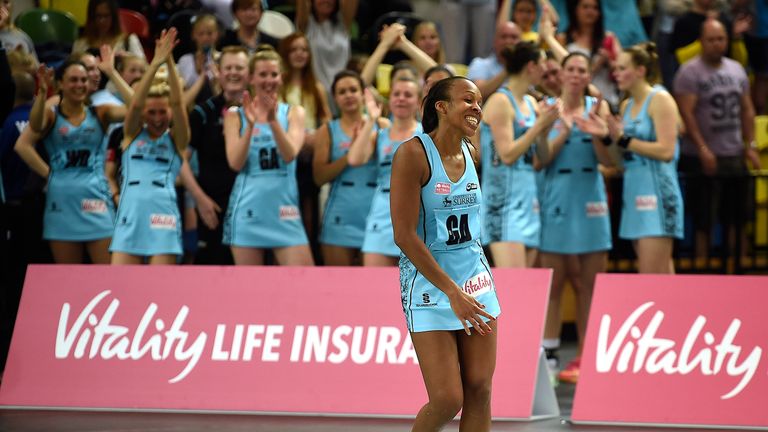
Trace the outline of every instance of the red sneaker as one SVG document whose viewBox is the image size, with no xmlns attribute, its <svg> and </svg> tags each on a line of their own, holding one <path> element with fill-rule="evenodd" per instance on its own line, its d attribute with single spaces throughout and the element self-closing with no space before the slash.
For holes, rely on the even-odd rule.
<svg viewBox="0 0 768 432">
<path fill-rule="evenodd" d="M 576 384 L 579 378 L 580 368 L 580 357 L 577 357 L 568 364 L 558 375 L 558 380 L 561 382 Z"/>
</svg>

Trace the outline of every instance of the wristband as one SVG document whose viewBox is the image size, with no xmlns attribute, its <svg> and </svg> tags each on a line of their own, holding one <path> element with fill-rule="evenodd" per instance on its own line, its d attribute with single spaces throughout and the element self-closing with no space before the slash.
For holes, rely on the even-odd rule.
<svg viewBox="0 0 768 432">
<path fill-rule="evenodd" d="M 610 146 L 613 142 L 609 132 L 605 137 L 601 138 L 601 141 L 604 146 Z"/>
<path fill-rule="evenodd" d="M 632 138 L 632 137 L 622 134 L 620 138 L 619 138 L 617 142 L 618 146 L 624 149 L 627 149 Z"/>
</svg>

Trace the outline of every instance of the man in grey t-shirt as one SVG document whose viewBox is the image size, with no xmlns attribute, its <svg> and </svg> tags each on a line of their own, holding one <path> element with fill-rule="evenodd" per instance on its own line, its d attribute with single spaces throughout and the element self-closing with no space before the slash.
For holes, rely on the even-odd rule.
<svg viewBox="0 0 768 432">
<path fill-rule="evenodd" d="M 742 224 L 744 220 L 749 187 L 745 160 L 749 160 L 754 168 L 760 168 L 759 158 L 754 143 L 754 121 L 755 113 L 750 94 L 748 78 L 742 66 L 734 60 L 725 57 L 728 45 L 728 38 L 726 30 L 722 23 L 714 19 L 708 19 L 701 27 L 700 41 L 702 47 L 701 54 L 680 67 L 674 79 L 674 92 L 685 126 L 686 132 L 682 142 L 679 170 L 685 174 L 685 190 L 686 208 L 691 209 L 697 233 L 697 248 L 700 255 L 705 253 L 704 249 L 707 231 L 712 228 L 715 214 L 719 215 L 717 222 L 733 228 Z"/>
</svg>

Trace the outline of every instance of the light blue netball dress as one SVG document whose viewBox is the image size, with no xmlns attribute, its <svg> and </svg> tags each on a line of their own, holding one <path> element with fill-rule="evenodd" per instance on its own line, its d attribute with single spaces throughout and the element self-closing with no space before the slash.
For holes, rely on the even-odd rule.
<svg viewBox="0 0 768 432">
<path fill-rule="evenodd" d="M 675 155 L 672 161 L 666 162 L 645 157 L 630 151 L 624 152 L 624 177 L 622 210 L 619 234 L 621 238 L 632 240 L 647 237 L 672 237 L 682 239 L 684 210 L 677 172 L 677 162 L 679 155 L 679 143 L 676 143 Z M 661 90 L 655 87 L 647 97 L 636 118 L 631 118 L 631 110 L 635 101 L 629 98 L 623 118 L 625 135 L 649 142 L 657 141 L 656 132 L 651 118 L 648 114 L 648 108 L 651 98 Z"/>
<path fill-rule="evenodd" d="M 390 138 L 390 128 L 378 131 L 376 143 L 376 158 L 378 165 L 377 187 L 367 219 L 363 246 L 362 251 L 366 253 L 375 253 L 395 257 L 399 256 L 401 251 L 395 244 L 390 211 L 390 202 L 389 198 L 392 160 L 395 152 L 404 141 L 397 141 L 393 142 Z M 415 129 L 415 134 L 421 134 L 423 130 L 420 122 Z"/>
<path fill-rule="evenodd" d="M 346 167 L 332 182 L 324 213 L 320 240 L 321 244 L 332 245 L 359 249 L 363 247 L 366 225 L 366 221 L 377 186 L 376 169 L 376 161 L 372 157 L 367 164 L 357 167 Z M 340 120 L 336 119 L 328 123 L 331 146 L 329 160 L 336 160 L 347 155 L 352 140 L 341 128 Z"/>
<path fill-rule="evenodd" d="M 592 143 L 592 136 L 583 132 L 574 124 L 568 137 L 558 154 L 546 169 L 543 196 L 541 206 L 541 251 L 560 254 L 578 254 L 609 250 L 612 244 L 611 239 L 610 221 L 604 179 L 598 168 L 598 162 Z M 583 116 L 587 117 L 597 100 L 592 97 L 586 97 Z M 549 140 L 553 140 L 560 134 L 556 127 L 549 134 Z"/>
<path fill-rule="evenodd" d="M 46 240 L 69 241 L 90 241 L 112 237 L 113 232 L 115 212 L 110 190 L 104 172 L 105 150 L 103 128 L 93 108 L 87 106 L 84 121 L 77 127 L 63 117 L 56 106 L 54 122 L 43 142 L 50 159 L 50 171 L 47 188 L 43 236 Z"/>
<path fill-rule="evenodd" d="M 462 143 L 465 165 L 464 175 L 456 182 L 452 182 L 446 173 L 439 152 L 429 135 L 421 133 L 418 137 L 423 145 L 430 168 L 430 178 L 421 190 L 421 202 L 417 232 L 438 264 L 460 288 L 486 306 L 485 311 L 496 318 L 500 313 L 494 280 L 480 242 L 481 229 L 480 210 L 483 201 L 477 173 L 467 144 Z M 399 265 L 402 303 L 409 331 L 416 332 L 439 330 L 458 330 L 464 327 L 452 310 L 447 296 L 424 277 L 405 255 L 401 255 Z"/>
<path fill-rule="evenodd" d="M 308 244 L 308 240 L 302 223 L 298 203 L 298 188 L 296 178 L 296 159 L 287 164 L 280 155 L 270 127 L 268 123 L 254 123 L 247 160 L 235 179 L 223 225 L 223 244 L 239 247 L 268 248 L 285 247 Z M 277 120 L 284 130 L 288 129 L 289 104 L 279 103 L 277 111 Z M 241 108 L 241 134 L 244 134 L 247 121 Z"/>
<path fill-rule="evenodd" d="M 145 128 L 140 133 L 123 153 L 122 160 L 122 169 L 123 179 L 114 236 L 109 251 L 144 256 L 167 254 L 182 255 L 182 223 L 177 201 L 175 182 L 181 167 L 181 160 L 169 131 L 153 140 Z"/>
<path fill-rule="evenodd" d="M 507 165 L 502 162 L 497 152 L 490 128 L 486 123 L 481 123 L 482 175 L 485 198 L 482 209 L 483 231 L 482 240 L 484 244 L 499 242 L 517 242 L 535 248 L 539 246 L 540 229 L 539 210 L 535 173 L 533 167 L 533 158 L 534 150 L 533 145 L 511 165 Z M 499 91 L 507 96 L 513 107 L 515 114 L 513 125 L 514 138 L 519 138 L 536 122 L 536 116 L 534 106 L 528 98 L 525 99 L 529 113 L 528 117 L 523 115 L 510 91 L 503 86 Z"/>
</svg>

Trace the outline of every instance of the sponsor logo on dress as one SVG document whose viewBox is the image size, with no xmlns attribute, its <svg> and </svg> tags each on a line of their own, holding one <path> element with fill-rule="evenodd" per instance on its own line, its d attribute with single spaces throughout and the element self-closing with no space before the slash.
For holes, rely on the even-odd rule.
<svg viewBox="0 0 768 432">
<path fill-rule="evenodd" d="M 102 200 L 96 199 L 83 199 L 81 202 L 81 211 L 85 213 L 106 213 L 107 209 L 106 202 Z"/>
<path fill-rule="evenodd" d="M 608 215 L 608 207 L 606 202 L 586 202 L 586 213 L 587 217 L 600 217 Z"/>
<path fill-rule="evenodd" d="M 486 270 L 465 281 L 462 287 L 463 291 L 471 296 L 476 297 L 482 294 L 489 292 L 493 286 L 493 283 L 490 275 Z"/>
<path fill-rule="evenodd" d="M 426 292 L 422 294 L 422 301 L 421 303 L 417 303 L 416 302 L 415 307 L 420 308 L 435 307 L 439 305 L 438 304 L 431 301 L 430 294 Z"/>
<path fill-rule="evenodd" d="M 451 184 L 449 183 L 441 182 L 437 182 L 435 185 L 435 194 L 442 195 L 449 195 L 451 192 Z"/>
<path fill-rule="evenodd" d="M 280 220 L 298 220 L 300 217 L 298 208 L 295 206 L 280 206 L 279 213 Z"/>
<path fill-rule="evenodd" d="M 136 146 L 138 147 L 142 147 L 148 143 L 144 140 L 137 140 L 136 142 Z"/>
<path fill-rule="evenodd" d="M 657 197 L 654 195 L 640 195 L 635 198 L 635 205 L 637 211 L 654 211 L 658 209 Z"/>
<path fill-rule="evenodd" d="M 340 148 L 344 150 L 348 150 L 351 146 L 351 141 L 344 141 L 346 142 L 341 142 L 339 146 L 340 146 Z"/>
<path fill-rule="evenodd" d="M 475 190 L 478 188 L 478 184 L 477 183 L 469 182 L 466 187 L 466 191 L 470 191 Z"/>
<path fill-rule="evenodd" d="M 150 229 L 160 229 L 175 230 L 177 225 L 177 220 L 174 215 L 164 214 L 150 214 Z"/>
<path fill-rule="evenodd" d="M 67 135 L 69 131 L 69 128 L 66 126 L 61 126 L 58 130 L 59 134 L 63 135 Z"/>
<path fill-rule="evenodd" d="M 471 193 L 469 194 L 461 194 L 443 198 L 443 202 L 444 208 L 455 206 L 461 206 L 472 205 L 477 203 L 477 197 L 476 193 Z"/>
</svg>

